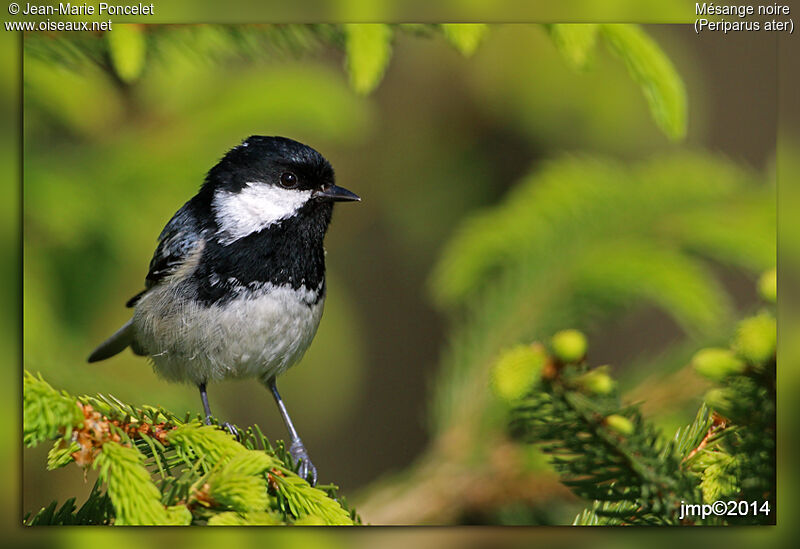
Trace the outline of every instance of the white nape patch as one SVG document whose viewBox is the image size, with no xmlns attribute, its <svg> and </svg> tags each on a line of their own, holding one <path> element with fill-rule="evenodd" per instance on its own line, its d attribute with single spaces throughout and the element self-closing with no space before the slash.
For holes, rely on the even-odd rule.
<svg viewBox="0 0 800 549">
<path fill-rule="evenodd" d="M 247 184 L 240 192 L 216 191 L 212 203 L 212 208 L 220 227 L 219 241 L 226 245 L 255 232 L 262 230 L 279 221 L 293 216 L 311 197 L 311 191 L 286 189 L 262 183 L 254 182 Z"/>
</svg>

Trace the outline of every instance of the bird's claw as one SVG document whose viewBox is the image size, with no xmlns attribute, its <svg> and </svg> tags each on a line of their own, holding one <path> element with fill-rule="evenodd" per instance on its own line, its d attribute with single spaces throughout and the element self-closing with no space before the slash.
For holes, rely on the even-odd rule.
<svg viewBox="0 0 800 549">
<path fill-rule="evenodd" d="M 238 440 L 240 440 L 240 433 L 237 427 L 234 425 L 227 422 L 224 422 L 219 426 L 227 430 L 232 436 Z"/>
<path fill-rule="evenodd" d="M 296 466 L 299 464 L 297 473 L 302 478 L 306 479 L 311 486 L 315 486 L 317 482 L 317 472 L 316 468 L 310 460 L 307 451 L 300 440 L 293 442 L 289 449 L 289 454 L 291 455 Z"/>
<path fill-rule="evenodd" d="M 222 422 L 224 423 L 216 424 L 221 428 L 227 430 L 232 436 L 238 440 L 240 440 L 240 434 L 238 428 L 234 425 L 227 422 Z M 210 415 L 205 418 L 205 425 L 213 425 L 215 424 Z"/>
</svg>

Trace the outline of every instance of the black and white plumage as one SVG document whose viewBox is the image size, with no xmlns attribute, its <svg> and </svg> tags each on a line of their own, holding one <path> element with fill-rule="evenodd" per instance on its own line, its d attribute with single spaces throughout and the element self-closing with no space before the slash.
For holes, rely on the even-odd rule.
<svg viewBox="0 0 800 549">
<path fill-rule="evenodd" d="M 316 481 L 316 473 L 277 392 L 275 378 L 301 359 L 314 337 L 321 318 L 326 293 L 324 236 L 330 223 L 334 201 L 360 200 L 355 194 L 335 185 L 333 168 L 316 150 L 295 141 L 279 137 L 252 136 L 226 154 L 209 172 L 199 192 L 178 210 L 162 231 L 145 280 L 145 289 L 126 303 L 135 310 L 132 318 L 88 357 L 90 362 L 106 359 L 130 346 L 134 353 L 150 357 L 157 373 L 170 381 L 192 382 L 200 388 L 206 415 L 210 417 L 205 384 L 222 379 L 256 377 L 271 388 L 293 440 L 290 451 L 301 463 L 301 472 Z"/>
</svg>

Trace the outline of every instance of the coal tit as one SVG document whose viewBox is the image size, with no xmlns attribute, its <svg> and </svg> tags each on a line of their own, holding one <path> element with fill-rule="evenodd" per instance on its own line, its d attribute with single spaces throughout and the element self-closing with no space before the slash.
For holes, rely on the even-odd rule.
<svg viewBox="0 0 800 549">
<path fill-rule="evenodd" d="M 324 239 L 336 201 L 359 201 L 359 196 L 334 184 L 334 171 L 326 159 L 314 149 L 288 138 L 252 136 L 230 151 L 208 173 L 198 193 L 176 212 L 162 231 L 145 280 L 145 289 L 126 302 L 134 310 L 133 317 L 89 356 L 89 363 L 106 359 L 130 347 L 135 354 L 150 357 L 158 375 L 170 381 L 190 382 L 199 387 L 207 423 L 212 418 L 206 391 L 207 383 L 223 379 L 256 377 L 270 389 L 291 437 L 290 453 L 300 465 L 299 473 L 314 485 L 318 475 L 277 391 L 275 378 L 301 359 L 316 333 L 321 318 L 326 291 Z"/>
</svg>

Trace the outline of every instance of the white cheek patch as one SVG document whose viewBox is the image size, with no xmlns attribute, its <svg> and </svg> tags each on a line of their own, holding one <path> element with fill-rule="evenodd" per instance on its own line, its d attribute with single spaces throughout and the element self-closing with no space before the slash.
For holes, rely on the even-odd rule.
<svg viewBox="0 0 800 549">
<path fill-rule="evenodd" d="M 212 207 L 220 228 L 220 243 L 227 244 L 253 233 L 262 230 L 279 221 L 293 216 L 311 197 L 311 191 L 286 189 L 260 183 L 249 183 L 238 193 L 223 191 L 217 191 L 214 196 Z"/>
</svg>

